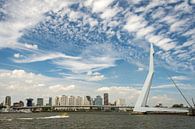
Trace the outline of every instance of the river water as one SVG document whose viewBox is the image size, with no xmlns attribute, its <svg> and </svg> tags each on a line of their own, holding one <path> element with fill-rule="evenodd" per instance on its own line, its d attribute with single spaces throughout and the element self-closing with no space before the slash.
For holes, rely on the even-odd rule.
<svg viewBox="0 0 195 129">
<path fill-rule="evenodd" d="M 128 113 L 112 112 L 70 112 L 65 114 L 67 115 L 62 115 L 62 113 L 57 113 L 51 112 L 53 113 L 16 113 L 0 114 L 0 129 L 195 129 L 195 117 L 186 116 L 178 115 L 129 115 Z"/>
</svg>

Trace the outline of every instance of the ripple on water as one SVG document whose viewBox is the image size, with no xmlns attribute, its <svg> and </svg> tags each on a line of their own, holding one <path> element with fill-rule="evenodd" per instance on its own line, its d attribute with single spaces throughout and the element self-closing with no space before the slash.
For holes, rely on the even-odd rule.
<svg viewBox="0 0 195 129">
<path fill-rule="evenodd" d="M 126 113 L 101 112 L 74 112 L 72 113 L 68 113 L 68 117 L 60 118 L 60 113 L 42 113 L 20 114 L 0 114 L 0 118 L 2 118 L 0 121 L 0 129 L 194 129 L 195 127 L 195 117 L 184 116 L 170 115 L 144 115 L 138 116 L 134 115 L 130 115 Z M 1 120 L 5 118 L 8 120 Z"/>
</svg>

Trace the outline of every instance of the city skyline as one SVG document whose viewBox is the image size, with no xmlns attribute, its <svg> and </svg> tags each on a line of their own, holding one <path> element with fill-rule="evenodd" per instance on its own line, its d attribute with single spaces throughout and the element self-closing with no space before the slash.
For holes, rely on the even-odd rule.
<svg viewBox="0 0 195 129">
<path fill-rule="evenodd" d="M 125 0 L 121 1 L 113 0 L 85 0 L 87 1 L 76 0 L 72 2 L 60 0 L 56 1 L 14 1 L 2 0 L 0 3 L 0 92 L 0 102 L 4 101 L 5 96 L 13 96 L 13 101 L 18 101 L 28 97 L 37 98 L 35 97 L 46 98 L 64 95 L 71 96 L 90 96 L 103 95 L 105 92 L 109 94 L 109 100 L 113 101 L 119 98 L 125 98 L 127 105 L 134 105 L 138 97 L 148 71 L 149 57 L 149 49 L 150 43 L 154 43 L 155 56 L 154 54 L 155 70 L 154 77 L 148 102 L 150 106 L 160 103 L 164 105 L 172 105 L 176 103 L 181 103 L 186 104 L 182 97 L 167 76 L 170 76 L 173 78 L 184 93 L 190 102 L 192 97 L 195 99 L 195 21 L 195 2 L 191 0 L 184 1 L 180 0 L 176 1 L 137 1 Z"/>
<path fill-rule="evenodd" d="M 122 106 L 126 106 L 125 98 L 117 98 L 117 99 L 113 101 L 109 101 L 108 97 L 109 98 L 108 93 L 105 93 L 104 94 L 103 96 L 97 95 L 95 96 L 97 97 L 85 96 L 68 96 L 64 95 L 52 97 L 45 98 L 47 99 L 41 98 L 40 97 L 34 98 L 30 97 L 25 99 L 25 101 L 21 100 L 17 101 L 12 101 L 12 97 L 10 96 L 6 96 L 4 101 L 2 102 L 0 102 L 1 106 L 5 106 L 6 108 L 10 108 L 11 106 L 16 107 L 20 107 L 27 106 L 25 107 L 32 106 L 39 106 L 37 107 L 46 106 L 82 106 L 97 105 L 101 106 L 102 105 L 111 105 Z M 108 96 L 106 97 L 104 97 L 105 94 L 106 94 Z M 22 106 L 21 104 L 22 102 Z M 133 106 L 132 104 L 131 106 Z"/>
</svg>

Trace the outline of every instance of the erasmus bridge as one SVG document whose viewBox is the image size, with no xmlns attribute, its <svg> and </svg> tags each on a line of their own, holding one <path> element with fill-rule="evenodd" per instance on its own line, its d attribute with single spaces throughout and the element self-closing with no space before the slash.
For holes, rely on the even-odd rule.
<svg viewBox="0 0 195 129">
<path fill-rule="evenodd" d="M 154 50 L 153 45 L 151 42 L 150 50 L 150 54 L 149 71 L 145 81 L 140 95 L 137 101 L 133 110 L 133 111 L 135 114 L 151 112 L 157 112 L 161 113 L 159 112 L 176 113 L 185 113 L 189 112 L 188 109 L 182 108 L 165 108 L 149 107 L 147 106 L 147 102 L 150 90 L 152 83 L 152 81 L 154 73 Z M 173 82 L 176 87 L 184 98 L 190 107 L 191 107 L 191 106 L 185 97 L 182 93 L 180 89 L 177 86 L 174 81 L 170 78 Z"/>
</svg>

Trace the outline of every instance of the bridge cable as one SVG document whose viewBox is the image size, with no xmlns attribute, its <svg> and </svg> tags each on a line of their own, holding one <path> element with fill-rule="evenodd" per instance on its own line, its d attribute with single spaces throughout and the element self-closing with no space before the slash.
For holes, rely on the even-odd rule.
<svg viewBox="0 0 195 129">
<path fill-rule="evenodd" d="M 172 81 L 174 85 L 180 93 L 187 103 L 191 108 L 192 108 L 191 104 L 189 102 L 182 92 L 179 88 L 175 82 L 171 77 L 170 75 L 169 78 L 171 81 Z"/>
</svg>

